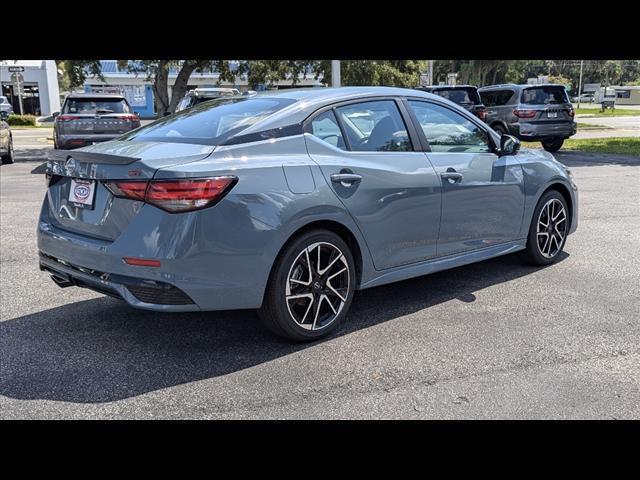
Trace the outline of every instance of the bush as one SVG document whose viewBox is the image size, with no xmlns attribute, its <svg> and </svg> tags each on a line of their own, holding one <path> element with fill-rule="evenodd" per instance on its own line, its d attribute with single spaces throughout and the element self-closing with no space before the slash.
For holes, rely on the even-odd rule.
<svg viewBox="0 0 640 480">
<path fill-rule="evenodd" d="M 6 122 L 11 126 L 37 126 L 36 120 L 36 116 L 32 115 L 22 115 L 10 114 Z"/>
</svg>

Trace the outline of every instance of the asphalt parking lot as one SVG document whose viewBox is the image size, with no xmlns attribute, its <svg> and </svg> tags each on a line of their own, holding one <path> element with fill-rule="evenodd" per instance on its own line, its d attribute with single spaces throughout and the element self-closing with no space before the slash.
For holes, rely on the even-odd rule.
<svg viewBox="0 0 640 480">
<path fill-rule="evenodd" d="M 252 311 L 162 314 L 135 310 L 116 300 L 78 288 L 59 289 L 38 267 L 35 237 L 36 222 L 45 188 L 43 175 L 29 173 L 40 164 L 30 161 L 0 167 L 0 248 L 0 419 L 64 418 L 213 418 L 365 418 L 461 418 L 640 419 L 640 158 L 561 152 L 557 157 L 571 167 L 581 195 L 579 229 L 569 239 L 561 262 L 545 268 L 525 267 L 514 255 L 358 293 L 349 318 L 332 339 L 296 346 L 275 338 L 263 329 Z"/>
</svg>

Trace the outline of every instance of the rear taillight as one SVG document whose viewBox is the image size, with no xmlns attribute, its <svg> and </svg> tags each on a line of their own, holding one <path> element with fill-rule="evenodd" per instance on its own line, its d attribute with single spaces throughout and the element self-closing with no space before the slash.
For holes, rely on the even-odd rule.
<svg viewBox="0 0 640 480">
<path fill-rule="evenodd" d="M 62 122 L 70 121 L 79 119 L 80 118 L 79 116 L 67 115 L 58 115 L 55 119 L 55 121 Z"/>
<path fill-rule="evenodd" d="M 124 116 L 120 116 L 119 118 L 124 121 L 132 121 L 134 122 L 139 120 L 139 117 L 136 115 L 122 115 Z"/>
<path fill-rule="evenodd" d="M 114 196 L 118 197 L 144 201 L 172 213 L 191 211 L 208 207 L 214 205 L 222 199 L 226 194 L 237 182 L 237 177 L 230 176 L 208 178 L 142 181 L 121 181 L 105 182 L 105 186 L 109 189 Z"/>
<path fill-rule="evenodd" d="M 517 109 L 513 111 L 514 115 L 519 118 L 533 118 L 535 117 L 537 112 L 534 110 L 521 110 Z"/>
<path fill-rule="evenodd" d="M 477 115 L 481 120 L 486 121 L 487 117 L 487 112 L 483 110 L 481 110 L 477 112 Z"/>
<path fill-rule="evenodd" d="M 569 108 L 567 111 L 568 115 L 573 118 L 575 115 L 575 110 L 573 108 Z"/>
</svg>

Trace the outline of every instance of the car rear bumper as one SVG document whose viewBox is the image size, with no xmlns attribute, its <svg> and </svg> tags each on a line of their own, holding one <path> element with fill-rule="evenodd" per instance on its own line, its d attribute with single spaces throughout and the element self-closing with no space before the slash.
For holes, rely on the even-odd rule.
<svg viewBox="0 0 640 480">
<path fill-rule="evenodd" d="M 93 134 L 83 135 L 79 134 L 59 135 L 57 137 L 57 149 L 71 149 L 78 148 L 96 143 L 112 140 L 122 135 L 120 132 L 115 134 Z"/>
<path fill-rule="evenodd" d="M 85 287 L 120 298 L 133 307 L 162 311 L 226 310 L 260 308 L 271 265 L 266 260 L 276 255 L 266 248 L 275 249 L 275 230 L 249 231 L 255 225 L 249 219 L 237 228 L 239 236 L 227 235 L 216 238 L 206 235 L 205 225 L 215 227 L 219 232 L 225 228 L 219 222 L 224 222 L 230 212 L 224 211 L 222 215 L 212 209 L 174 215 L 166 213 L 150 205 L 144 205 L 133 222 L 113 241 L 100 239 L 83 233 L 69 231 L 57 222 L 49 208 L 49 202 L 46 197 L 37 227 L 37 239 L 41 268 L 57 278 L 57 285 Z M 160 262 L 160 267 L 125 264 L 124 257 L 156 260 Z M 226 207 L 220 203 L 215 208 L 222 212 Z"/>
<path fill-rule="evenodd" d="M 565 139 L 574 135 L 577 131 L 577 124 L 574 122 L 562 121 L 558 122 L 530 123 L 524 122 L 520 122 L 510 126 L 511 133 L 522 140 L 529 141 L 537 141 L 552 138 L 560 138 Z"/>
</svg>

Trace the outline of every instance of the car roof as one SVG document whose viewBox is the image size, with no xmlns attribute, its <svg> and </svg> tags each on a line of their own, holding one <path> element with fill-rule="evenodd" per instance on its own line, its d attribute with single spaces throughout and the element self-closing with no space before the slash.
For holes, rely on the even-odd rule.
<svg viewBox="0 0 640 480">
<path fill-rule="evenodd" d="M 518 89 L 522 89 L 538 87 L 548 87 L 552 86 L 557 87 L 565 87 L 561 84 L 547 83 L 542 83 L 540 84 L 501 84 L 482 87 L 478 90 L 502 89 L 505 88 Z"/>
<path fill-rule="evenodd" d="M 81 98 L 107 98 L 122 99 L 126 98 L 123 95 L 119 94 L 92 93 L 83 92 L 85 93 L 71 93 L 66 97 L 70 99 Z"/>
<path fill-rule="evenodd" d="M 476 86 L 472 85 L 468 85 L 464 84 L 466 85 L 435 85 L 425 86 L 424 88 L 437 89 L 447 89 L 466 88 L 479 88 Z M 419 88 L 423 88 L 424 87 L 417 87 Z"/>
<path fill-rule="evenodd" d="M 267 129 L 273 129 L 303 122 L 313 112 L 330 104 L 345 101 L 390 96 L 401 96 L 420 97 L 438 102 L 449 102 L 454 108 L 459 109 L 457 105 L 439 96 L 423 91 L 409 88 L 364 86 L 362 87 L 343 87 L 333 88 L 319 87 L 287 89 L 274 91 L 262 92 L 248 98 L 248 100 L 255 100 L 272 98 L 277 99 L 289 99 L 295 102 L 278 111 L 261 121 L 257 122 L 243 132 L 245 134 L 257 132 Z"/>
</svg>

